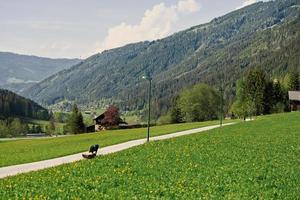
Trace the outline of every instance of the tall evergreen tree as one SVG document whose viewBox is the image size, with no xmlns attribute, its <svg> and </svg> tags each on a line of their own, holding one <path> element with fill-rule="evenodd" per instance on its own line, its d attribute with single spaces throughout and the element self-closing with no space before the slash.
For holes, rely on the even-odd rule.
<svg viewBox="0 0 300 200">
<path fill-rule="evenodd" d="M 67 128 L 70 133 L 76 134 L 84 132 L 85 128 L 84 122 L 83 121 L 83 117 L 76 104 L 73 105 L 72 113 L 69 117 L 67 124 Z"/>
<path fill-rule="evenodd" d="M 179 107 L 178 105 L 174 105 L 170 110 L 171 123 L 182 123 L 183 121 L 183 116 L 182 112 Z"/>
<path fill-rule="evenodd" d="M 244 120 L 251 114 L 253 109 L 253 105 L 249 98 L 246 96 L 248 95 L 246 91 L 245 83 L 245 79 L 241 79 L 237 81 L 236 96 L 236 100 L 232 105 L 230 110 L 233 113 L 238 117 L 243 118 Z"/>
<path fill-rule="evenodd" d="M 182 123 L 184 121 L 183 116 L 183 114 L 178 104 L 179 99 L 178 96 L 173 100 L 173 104 L 172 107 L 171 107 L 169 112 L 170 116 L 170 122 L 173 123 Z"/>
<path fill-rule="evenodd" d="M 270 114 L 274 105 L 276 101 L 276 100 L 274 96 L 275 95 L 274 86 L 272 81 L 267 81 L 266 79 L 265 92 L 264 90 L 263 105 L 263 112 L 261 113 L 266 114 Z"/>
<path fill-rule="evenodd" d="M 299 73 L 297 71 L 293 71 L 289 73 L 289 90 L 292 91 L 299 91 L 300 89 L 300 80 Z"/>
<path fill-rule="evenodd" d="M 79 133 L 83 133 L 85 130 L 85 126 L 82 114 L 83 113 L 79 112 L 76 117 L 76 121 L 77 129 Z"/>
<path fill-rule="evenodd" d="M 258 68 L 257 68 L 256 69 L 250 70 L 245 80 L 245 87 L 246 97 L 254 106 L 254 113 L 251 114 L 253 114 L 260 115 L 258 114 L 263 114 L 264 110 L 264 102 L 267 83 L 265 72 Z"/>
</svg>

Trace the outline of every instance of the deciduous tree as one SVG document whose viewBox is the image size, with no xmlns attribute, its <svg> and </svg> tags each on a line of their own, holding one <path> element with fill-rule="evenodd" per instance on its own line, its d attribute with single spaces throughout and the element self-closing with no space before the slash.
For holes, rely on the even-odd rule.
<svg viewBox="0 0 300 200">
<path fill-rule="evenodd" d="M 119 124 L 119 123 L 123 121 L 122 120 L 120 117 L 119 109 L 116 107 L 112 105 L 110 105 L 105 112 L 104 115 L 105 116 L 103 120 L 102 121 L 103 124 L 107 126 L 115 126 Z"/>
<path fill-rule="evenodd" d="M 198 84 L 191 88 L 192 89 L 187 89 L 180 93 L 178 101 L 178 107 L 184 120 L 189 122 L 196 121 L 201 121 L 215 119 L 218 117 L 219 107 L 219 99 L 220 101 L 219 95 L 217 91 L 211 87 L 205 84 Z"/>
</svg>

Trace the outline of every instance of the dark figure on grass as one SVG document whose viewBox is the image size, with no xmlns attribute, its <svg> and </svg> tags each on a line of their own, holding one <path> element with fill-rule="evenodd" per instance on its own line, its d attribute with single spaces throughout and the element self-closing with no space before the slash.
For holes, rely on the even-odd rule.
<svg viewBox="0 0 300 200">
<path fill-rule="evenodd" d="M 99 146 L 97 143 L 96 145 L 92 145 L 90 148 L 89 152 L 86 154 L 82 154 L 83 157 L 88 159 L 93 158 L 97 155 L 97 152 L 99 148 Z"/>
</svg>

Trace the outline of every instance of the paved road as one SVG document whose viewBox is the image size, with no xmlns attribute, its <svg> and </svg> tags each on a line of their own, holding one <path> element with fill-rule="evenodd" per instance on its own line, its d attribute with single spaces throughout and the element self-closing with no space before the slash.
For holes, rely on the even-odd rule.
<svg viewBox="0 0 300 200">
<path fill-rule="evenodd" d="M 16 165 L 5 167 L 0 168 L 0 178 L 4 178 L 4 177 L 16 175 L 16 174 L 39 170 L 46 168 L 57 166 L 62 164 L 69 163 L 76 161 L 82 160 L 82 153 L 86 153 L 84 152 L 72 155 L 51 159 L 47 160 L 24 164 Z M 136 146 L 144 144 L 146 141 L 146 139 L 137 139 L 139 140 L 134 140 L 114 145 L 101 148 L 98 152 L 98 155 L 104 155 L 120 151 Z M 151 141 L 163 140 L 172 138 L 191 134 L 198 133 L 216 128 L 221 127 L 218 125 L 210 126 L 199 128 L 178 132 L 159 136 L 151 137 L 150 140 Z M 236 123 L 229 123 L 222 125 L 225 126 L 234 124 Z"/>
<path fill-rule="evenodd" d="M 26 140 L 31 139 L 29 140 L 36 139 L 42 139 L 49 138 L 47 139 L 51 138 L 64 137 L 72 136 L 70 135 L 56 135 L 58 136 L 52 135 L 54 136 L 34 136 L 22 137 L 6 138 L 0 138 L 0 141 L 6 141 L 21 140 Z"/>
</svg>

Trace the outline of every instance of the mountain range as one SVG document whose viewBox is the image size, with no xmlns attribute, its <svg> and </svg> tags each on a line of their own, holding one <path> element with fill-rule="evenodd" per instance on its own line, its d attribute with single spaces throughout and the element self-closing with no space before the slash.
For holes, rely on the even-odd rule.
<svg viewBox="0 0 300 200">
<path fill-rule="evenodd" d="M 80 62 L 80 59 L 55 59 L 33 56 L 23 55 L 7 52 L 0 52 L 0 72 L 1 70 L 0 79 L 0 87 L 12 90 L 18 92 L 20 92 L 26 88 L 64 69 L 70 68 L 72 66 Z"/>
<path fill-rule="evenodd" d="M 122 47 L 104 51 L 92 56 L 68 69 L 59 72 L 23 91 L 22 94 L 44 105 L 50 105 L 66 100 L 84 104 L 108 100 L 118 103 L 124 109 L 144 109 L 147 95 L 147 82 L 140 78 L 147 73 L 153 77 L 153 102 L 155 110 L 160 113 L 165 113 L 170 105 L 170 100 L 181 90 L 200 82 L 207 83 L 215 86 L 224 85 L 227 105 L 234 99 L 235 83 L 240 77 L 251 68 L 260 67 L 273 77 L 277 77 L 288 71 L 300 68 L 300 0 L 275 0 L 277 1 L 259 2 L 214 19 L 208 23 L 196 26 L 174 34 L 168 37 L 154 41 L 148 41 L 131 44 Z"/>
</svg>

